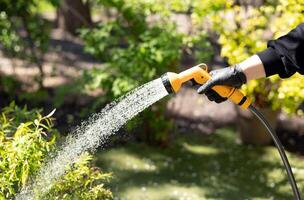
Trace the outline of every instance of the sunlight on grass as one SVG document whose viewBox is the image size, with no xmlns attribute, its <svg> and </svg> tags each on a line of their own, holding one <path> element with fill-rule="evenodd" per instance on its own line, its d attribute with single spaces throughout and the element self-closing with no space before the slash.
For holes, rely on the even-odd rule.
<svg viewBox="0 0 304 200">
<path fill-rule="evenodd" d="M 269 199 L 283 200 L 292 199 L 291 189 L 288 183 L 287 177 L 275 147 L 258 147 L 241 145 L 236 142 L 238 137 L 233 130 L 227 129 L 221 129 L 214 134 L 206 136 L 206 135 L 191 134 L 177 137 L 168 148 L 163 149 L 142 144 L 134 143 L 120 147 L 98 152 L 96 162 L 104 171 L 114 172 L 114 179 L 110 186 L 114 194 L 117 199 L 129 199 L 133 200 L 142 199 L 192 199 L 196 200 L 211 199 L 220 199 L 235 200 L 252 199 L 256 200 Z M 291 164 L 294 168 L 296 177 L 301 191 L 304 191 L 304 184 L 303 173 L 304 165 L 303 161 L 296 156 L 288 154 Z"/>
<path fill-rule="evenodd" d="M 204 146 L 198 145 L 189 145 L 188 143 L 184 143 L 183 145 L 183 149 L 184 148 L 188 151 L 192 153 L 199 154 L 214 154 L 218 153 L 218 149 L 217 149 L 213 147 Z"/>
<path fill-rule="evenodd" d="M 117 170 L 124 170 L 143 171 L 155 171 L 157 168 L 153 161 L 149 159 L 142 159 L 138 157 L 135 155 L 129 154 L 125 154 L 125 151 L 122 149 L 118 149 L 114 152 L 110 152 L 107 154 L 103 156 L 103 158 L 104 162 L 108 162 L 110 168 L 114 168 Z"/>
<path fill-rule="evenodd" d="M 131 187 L 122 193 L 121 192 L 121 196 L 127 197 L 129 199 L 160 199 L 158 200 L 183 199 L 200 200 L 201 198 L 205 193 L 200 187 L 192 186 L 194 187 L 187 187 L 171 184 L 163 184 L 165 185 L 157 186 L 150 185 L 139 187 L 141 188 L 135 187 Z"/>
</svg>

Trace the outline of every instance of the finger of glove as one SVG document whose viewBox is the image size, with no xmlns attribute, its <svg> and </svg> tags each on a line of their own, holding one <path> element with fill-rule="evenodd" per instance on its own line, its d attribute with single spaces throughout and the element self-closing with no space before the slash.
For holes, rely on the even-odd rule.
<svg viewBox="0 0 304 200">
<path fill-rule="evenodd" d="M 209 91 L 208 89 L 205 93 L 205 94 L 210 101 L 214 101 L 216 98 L 216 92 L 211 89 Z"/>
<path fill-rule="evenodd" d="M 214 70 L 213 70 L 208 73 L 212 76 L 220 72 L 220 70 L 218 69 Z"/>
<path fill-rule="evenodd" d="M 218 98 L 214 95 L 206 95 L 208 99 L 208 100 L 212 101 L 216 101 L 214 100 Z M 206 93 L 205 92 L 205 94 L 206 94 Z"/>
<path fill-rule="evenodd" d="M 227 98 L 220 97 L 220 98 L 215 99 L 214 101 L 217 103 L 221 103 L 227 100 Z"/>
<path fill-rule="evenodd" d="M 210 89 L 206 91 L 205 94 L 207 96 L 213 96 L 217 95 L 220 96 L 215 90 L 211 89 Z"/>
<path fill-rule="evenodd" d="M 201 85 L 199 84 L 193 79 L 191 79 L 190 82 L 191 86 L 196 86 Z"/>
<path fill-rule="evenodd" d="M 197 83 L 193 78 L 192 80 L 191 78 L 190 83 L 193 89 L 194 88 L 196 91 L 201 85 Z"/>
<path fill-rule="evenodd" d="M 211 89 L 211 88 L 217 84 L 216 81 L 215 81 L 211 79 L 209 80 L 196 91 L 200 94 L 202 94 L 206 92 L 206 91 Z"/>
</svg>

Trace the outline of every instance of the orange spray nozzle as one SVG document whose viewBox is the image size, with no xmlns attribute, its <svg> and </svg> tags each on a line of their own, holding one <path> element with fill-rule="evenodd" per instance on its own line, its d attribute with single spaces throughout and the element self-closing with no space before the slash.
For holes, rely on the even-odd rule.
<svg viewBox="0 0 304 200">
<path fill-rule="evenodd" d="M 207 82 L 211 77 L 208 72 L 207 69 L 207 65 L 205 64 L 200 64 L 196 66 L 195 66 L 184 71 L 178 74 L 176 73 L 169 72 L 163 75 L 161 78 L 166 89 L 169 93 L 177 93 L 180 89 L 183 83 L 192 80 L 201 85 Z M 230 99 L 233 103 L 238 104 L 241 108 L 246 109 L 248 108 L 251 103 L 251 101 L 237 89 L 232 87 L 226 86 L 214 86 L 212 89 L 216 91 L 217 93 L 223 97 Z M 201 68 L 201 66 L 205 66 L 205 69 Z"/>
</svg>

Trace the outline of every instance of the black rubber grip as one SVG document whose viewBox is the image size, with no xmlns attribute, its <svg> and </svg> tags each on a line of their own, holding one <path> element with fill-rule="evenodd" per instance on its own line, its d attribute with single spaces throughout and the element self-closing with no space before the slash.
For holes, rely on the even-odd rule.
<svg viewBox="0 0 304 200">
<path fill-rule="evenodd" d="M 238 104 L 240 106 L 244 104 L 247 99 L 247 97 L 245 95 Z"/>
</svg>

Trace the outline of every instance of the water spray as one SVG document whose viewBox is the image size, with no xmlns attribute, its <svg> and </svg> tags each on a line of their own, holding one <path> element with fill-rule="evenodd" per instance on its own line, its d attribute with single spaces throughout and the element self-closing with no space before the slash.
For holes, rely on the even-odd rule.
<svg viewBox="0 0 304 200">
<path fill-rule="evenodd" d="M 261 122 L 264 125 L 271 136 L 277 148 L 283 163 L 285 167 L 295 200 L 301 200 L 300 194 L 289 162 L 282 145 L 274 130 L 266 119 L 251 103 L 250 99 L 245 96 L 242 92 L 235 88 L 227 86 L 214 86 L 212 89 L 218 93 L 221 97 L 227 98 L 234 103 L 238 105 L 243 109 L 249 109 Z M 208 68 L 206 64 L 200 64 L 178 74 L 176 73 L 168 72 L 161 77 L 163 84 L 166 89 L 168 93 L 177 93 L 180 89 L 183 84 L 189 81 L 194 82 L 201 85 L 207 82 L 211 77 L 208 72 Z"/>
</svg>

